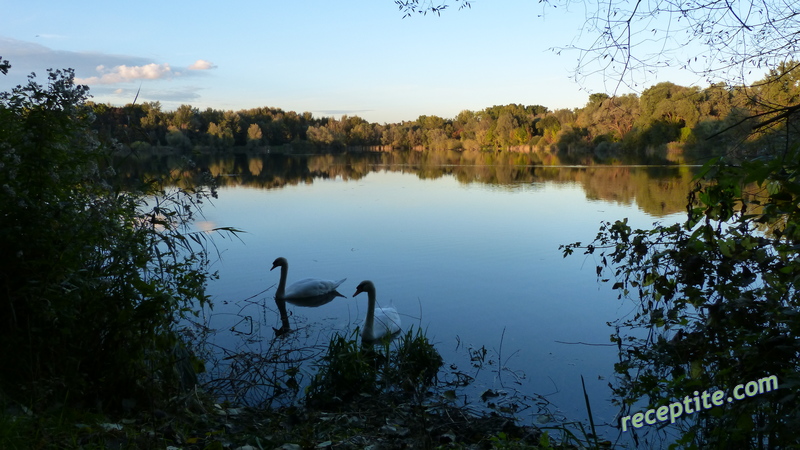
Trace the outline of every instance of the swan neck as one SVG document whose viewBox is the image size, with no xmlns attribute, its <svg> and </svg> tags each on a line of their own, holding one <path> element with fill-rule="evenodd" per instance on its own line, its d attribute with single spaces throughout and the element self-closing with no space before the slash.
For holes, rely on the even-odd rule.
<svg viewBox="0 0 800 450">
<path fill-rule="evenodd" d="M 277 290 L 275 296 L 275 301 L 282 323 L 282 329 L 289 329 L 288 315 L 284 298 L 285 298 L 285 288 L 288 269 L 288 264 L 284 264 L 280 266 L 280 278 Z"/>
<path fill-rule="evenodd" d="M 374 320 L 374 316 L 376 301 L 376 292 L 374 288 L 372 288 L 367 290 L 368 296 L 368 306 L 367 313 L 365 321 L 364 330 L 365 334 L 371 338 L 373 336 Z"/>
<path fill-rule="evenodd" d="M 288 270 L 288 264 L 284 264 L 280 266 L 280 277 L 278 286 L 276 292 L 276 298 L 284 298 L 285 294 L 285 290 Z"/>
</svg>

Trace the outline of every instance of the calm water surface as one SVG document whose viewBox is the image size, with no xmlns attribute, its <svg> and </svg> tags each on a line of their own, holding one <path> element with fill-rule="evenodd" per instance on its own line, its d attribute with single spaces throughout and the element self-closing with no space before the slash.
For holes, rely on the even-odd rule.
<svg viewBox="0 0 800 450">
<path fill-rule="evenodd" d="M 633 311 L 632 303 L 617 299 L 609 285 L 596 282 L 594 258 L 579 255 L 563 258 L 558 245 L 577 241 L 591 242 L 601 222 L 626 218 L 636 227 L 649 227 L 656 221 L 671 223 L 683 219 L 681 208 L 690 179 L 686 169 L 615 167 L 577 168 L 476 168 L 453 165 L 432 174 L 429 168 L 362 161 L 357 177 L 352 175 L 353 161 L 306 159 L 288 165 L 307 165 L 310 173 L 288 181 L 271 171 L 269 181 L 246 182 L 246 175 L 258 177 L 273 162 L 259 156 L 260 161 L 209 168 L 226 181 L 213 205 L 206 206 L 200 227 L 231 226 L 244 230 L 240 240 L 216 239 L 222 257 L 214 266 L 220 277 L 209 285 L 215 306 L 209 323 L 219 331 L 218 345 L 232 347 L 237 339 L 250 336 L 250 323 L 241 323 L 243 314 L 266 319 L 261 335 L 272 338 L 271 326 L 280 326 L 272 299 L 280 274 L 269 270 L 275 257 L 284 256 L 289 260 L 288 284 L 307 276 L 331 279 L 348 278 L 338 291 L 347 295 L 319 308 L 289 307 L 293 328 L 350 331 L 360 324 L 366 311 L 366 295 L 351 298 L 357 284 L 367 278 L 375 283 L 379 305 L 393 303 L 401 313 L 405 326 L 423 327 L 447 362 L 464 363 L 465 347 L 484 347 L 509 370 L 497 371 L 498 364 L 485 370 L 482 388 L 512 387 L 524 393 L 544 395 L 566 418 L 587 421 L 580 376 L 585 377 L 596 423 L 614 423 L 616 411 L 610 404 L 616 348 L 608 345 L 612 330 L 606 324 Z M 264 314 L 255 310 L 259 304 L 268 308 Z M 500 182 L 500 171 L 512 172 Z"/>
</svg>

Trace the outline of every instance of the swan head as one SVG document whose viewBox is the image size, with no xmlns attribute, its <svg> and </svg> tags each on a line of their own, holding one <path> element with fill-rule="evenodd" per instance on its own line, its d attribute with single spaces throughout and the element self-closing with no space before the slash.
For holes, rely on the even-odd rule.
<svg viewBox="0 0 800 450">
<path fill-rule="evenodd" d="M 271 268 L 270 271 L 276 268 L 277 267 L 284 267 L 288 266 L 288 262 L 285 257 L 280 257 L 276 259 L 275 259 Z"/>
<path fill-rule="evenodd" d="M 375 287 L 372 281 L 366 280 L 360 283 L 357 287 L 355 292 L 352 297 L 354 297 L 363 292 L 373 292 L 375 291 Z"/>
</svg>

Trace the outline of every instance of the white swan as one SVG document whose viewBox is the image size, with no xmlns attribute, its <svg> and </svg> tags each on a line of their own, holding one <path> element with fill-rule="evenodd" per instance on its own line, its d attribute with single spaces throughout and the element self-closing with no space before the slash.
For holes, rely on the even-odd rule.
<svg viewBox="0 0 800 450">
<path fill-rule="evenodd" d="M 401 324 L 400 317 L 396 309 L 392 306 L 380 308 L 376 308 L 376 292 L 375 287 L 372 281 L 365 280 L 358 285 L 353 297 L 361 293 L 366 291 L 368 295 L 368 309 L 363 328 L 361 333 L 362 337 L 362 341 L 367 343 L 378 340 L 387 335 L 392 335 L 400 331 Z"/>
<path fill-rule="evenodd" d="M 297 281 L 287 288 L 286 283 L 288 271 L 288 262 L 284 257 L 280 257 L 274 260 L 271 270 L 277 267 L 281 268 L 280 278 L 275 296 L 275 300 L 281 316 L 282 326 L 281 330 L 276 330 L 276 333 L 281 334 L 289 330 L 288 317 L 285 304 L 287 302 L 297 306 L 306 307 L 317 307 L 327 303 L 337 297 L 345 297 L 336 290 L 347 278 L 336 281 L 325 280 L 314 278 L 307 278 Z"/>
</svg>

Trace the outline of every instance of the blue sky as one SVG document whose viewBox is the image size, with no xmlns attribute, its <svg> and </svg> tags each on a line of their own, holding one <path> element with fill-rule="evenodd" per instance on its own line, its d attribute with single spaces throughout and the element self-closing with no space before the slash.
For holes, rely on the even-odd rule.
<svg viewBox="0 0 800 450">
<path fill-rule="evenodd" d="M 592 92 L 610 92 L 614 88 L 597 75 L 580 85 L 570 78 L 579 55 L 573 51 L 557 55 L 548 49 L 570 44 L 586 21 L 583 9 L 569 11 L 546 9 L 536 0 L 472 1 L 472 9 L 451 9 L 441 16 L 403 18 L 392 0 L 306 1 L 271 0 L 224 2 L 188 1 L 18 1 L 0 0 L 4 18 L 0 36 L 0 55 L 12 63 L 10 75 L 0 78 L 0 90 L 22 83 L 30 72 L 36 72 L 43 82 L 47 68 L 74 68 L 79 81 L 90 86 L 94 101 L 116 105 L 130 104 L 141 85 L 140 101 L 160 101 L 165 111 L 186 103 L 202 109 L 235 110 L 266 106 L 323 116 L 357 115 L 371 122 L 398 122 L 432 114 L 452 119 L 462 110 L 480 110 L 489 106 L 512 103 L 543 105 L 551 109 L 583 107 Z M 642 88 L 662 80 L 689 86 L 699 80 L 679 74 L 660 74 L 643 81 Z"/>
</svg>

